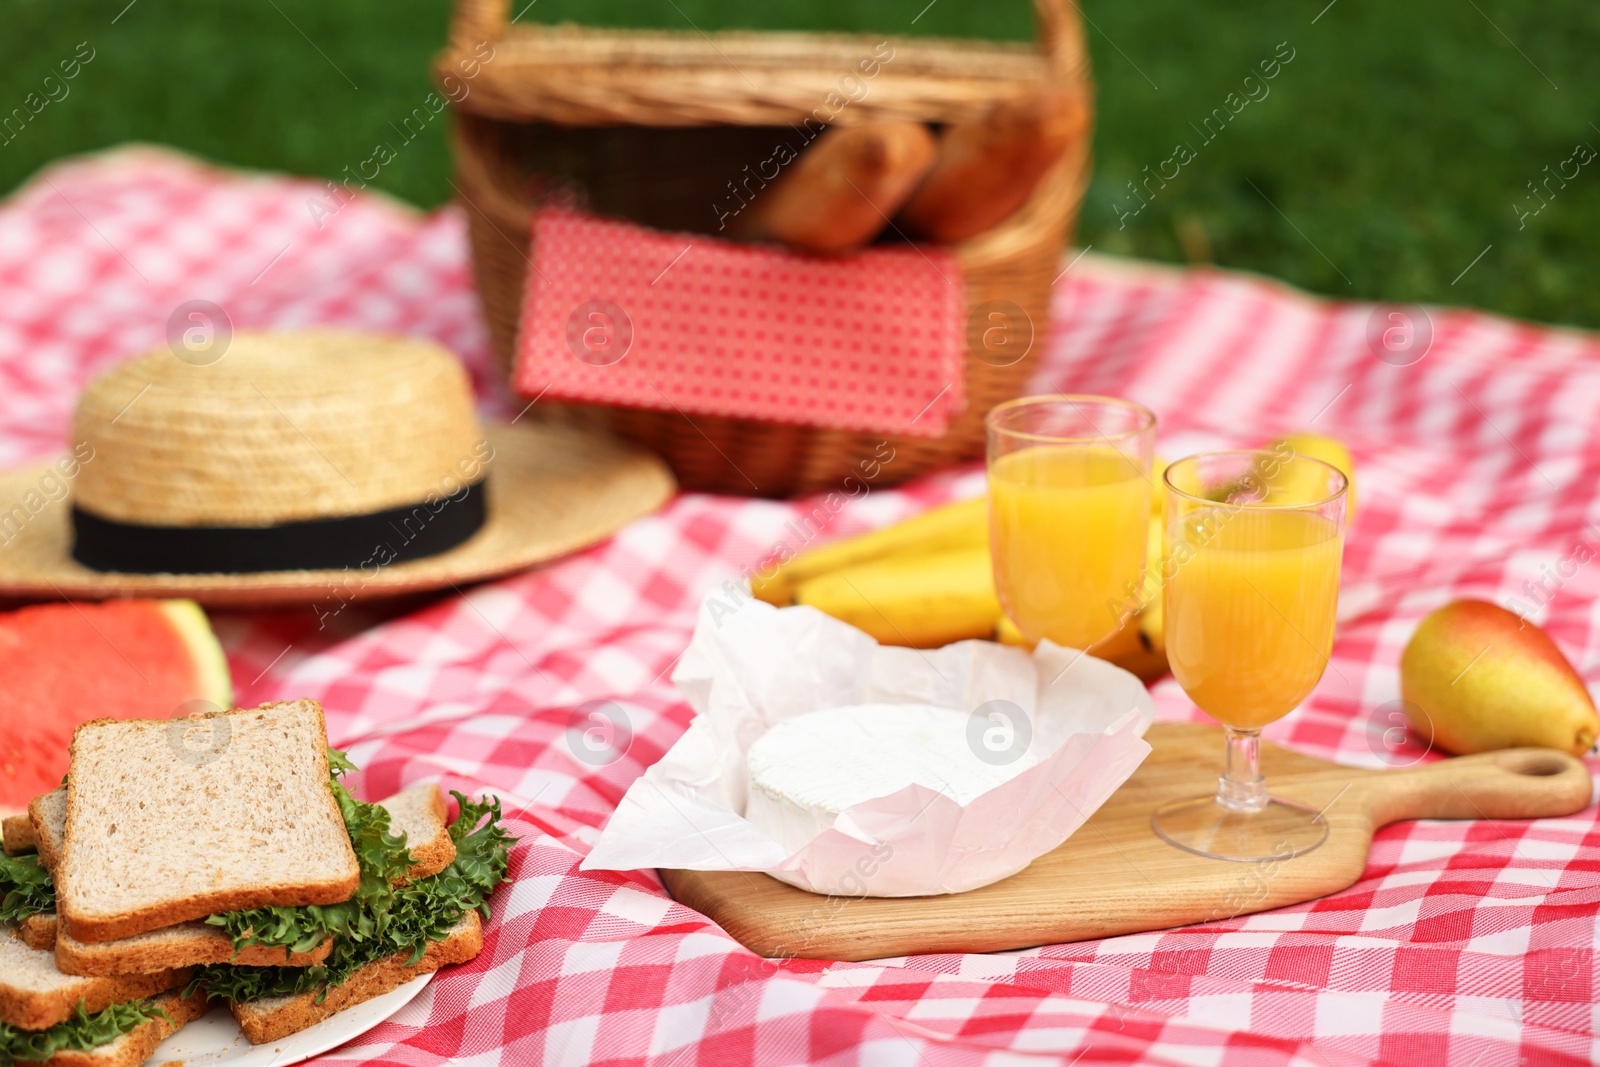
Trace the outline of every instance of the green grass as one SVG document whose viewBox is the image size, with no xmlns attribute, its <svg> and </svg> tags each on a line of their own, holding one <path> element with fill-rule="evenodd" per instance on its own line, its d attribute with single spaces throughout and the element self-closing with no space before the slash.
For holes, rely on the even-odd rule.
<svg viewBox="0 0 1600 1067">
<path fill-rule="evenodd" d="M 1211 3 L 1085 0 L 1099 95 L 1095 177 L 1084 206 L 1080 240 L 1099 250 L 1173 261 L 1200 260 L 1267 273 L 1334 296 L 1468 304 L 1537 319 L 1600 327 L 1600 240 L 1600 159 L 1587 165 L 1520 229 L 1516 206 L 1536 206 L 1526 183 L 1544 180 L 1583 142 L 1600 150 L 1600 6 L 1577 0 L 1530 5 L 1504 0 L 1429 0 L 1393 5 L 1364 0 Z M 443 38 L 448 8 L 437 0 L 403 0 L 355 5 L 301 0 L 139 0 L 134 4 L 4 0 L 4 39 L 0 41 L 0 116 L 19 106 L 82 40 L 96 50 L 63 99 L 48 105 L 0 151 L 0 189 L 10 189 L 55 157 L 135 139 L 164 142 L 227 163 L 331 176 L 361 161 L 428 92 L 427 61 Z M 1019 1 L 938 0 L 912 25 L 926 0 L 590 0 L 538 0 L 523 17 L 616 25 L 847 29 L 1020 39 L 1030 33 L 1029 10 Z M 374 185 L 424 206 L 442 204 L 451 194 L 444 122 L 436 122 L 381 172 Z M 1282 41 L 1295 51 L 1262 99 L 1249 105 L 1208 143 L 1194 130 Z M 1157 171 L 1183 141 L 1196 155 L 1136 216 L 1127 184 Z"/>
</svg>

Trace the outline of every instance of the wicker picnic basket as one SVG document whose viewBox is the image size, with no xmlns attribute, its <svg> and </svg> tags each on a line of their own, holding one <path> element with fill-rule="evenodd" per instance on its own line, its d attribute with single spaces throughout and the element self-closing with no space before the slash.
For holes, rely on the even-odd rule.
<svg viewBox="0 0 1600 1067">
<path fill-rule="evenodd" d="M 508 368 L 516 350 L 533 216 L 544 189 L 577 187 L 591 210 L 661 229 L 711 232 L 711 205 L 745 165 L 769 152 L 776 134 L 806 120 L 883 37 L 797 33 L 631 31 L 509 23 L 509 0 L 457 0 L 449 44 L 435 59 L 434 76 L 454 101 L 456 188 L 467 211 L 474 272 L 493 346 Z M 881 485 L 982 454 L 986 411 L 1024 390 L 1048 323 L 1050 288 L 1088 178 L 1088 131 L 1011 218 L 954 249 L 965 271 L 967 308 L 1012 308 L 1012 314 L 969 322 L 965 407 L 941 437 L 892 436 L 893 459 L 876 478 Z M 691 413 L 543 402 L 548 416 L 606 428 L 662 453 L 687 489 L 780 496 L 837 488 L 844 477 L 886 454 L 882 435 Z M 889 38 L 894 57 L 873 76 L 868 93 L 827 116 L 839 124 L 886 119 L 941 123 L 981 115 L 994 103 L 1046 84 L 1092 95 L 1080 22 L 1066 0 L 1035 0 L 1037 45 Z M 1007 332 L 996 338 L 990 322 L 1003 323 Z"/>
</svg>

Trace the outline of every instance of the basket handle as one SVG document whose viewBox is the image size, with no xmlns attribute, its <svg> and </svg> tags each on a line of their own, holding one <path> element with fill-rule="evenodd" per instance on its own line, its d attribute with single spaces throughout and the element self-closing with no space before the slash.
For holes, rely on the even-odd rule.
<svg viewBox="0 0 1600 1067">
<path fill-rule="evenodd" d="M 1065 75 L 1084 63 L 1083 18 L 1075 0 L 1034 0 L 1034 7 L 1037 42 L 1043 55 L 1057 74 Z"/>
<path fill-rule="evenodd" d="M 450 36 L 453 43 L 471 45 L 498 38 L 508 24 L 511 0 L 456 0 L 455 6 L 450 25 Z"/>
<path fill-rule="evenodd" d="M 1084 61 L 1082 19 L 1075 0 L 1034 0 L 1037 41 L 1043 54 L 1059 74 L 1069 73 Z M 456 0 L 450 30 L 451 39 L 459 44 L 474 44 L 499 37 L 509 22 L 511 0 Z"/>
</svg>

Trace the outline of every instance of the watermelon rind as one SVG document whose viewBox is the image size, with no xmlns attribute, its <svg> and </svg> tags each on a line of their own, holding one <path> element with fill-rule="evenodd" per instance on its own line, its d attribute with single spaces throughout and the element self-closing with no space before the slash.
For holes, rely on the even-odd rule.
<svg viewBox="0 0 1600 1067">
<path fill-rule="evenodd" d="M 231 677 L 224 652 L 203 610 L 197 602 L 187 599 L 170 599 L 159 602 L 159 607 L 182 640 L 188 651 L 200 685 L 200 699 L 208 700 L 224 711 L 233 707 L 233 689 Z"/>
</svg>

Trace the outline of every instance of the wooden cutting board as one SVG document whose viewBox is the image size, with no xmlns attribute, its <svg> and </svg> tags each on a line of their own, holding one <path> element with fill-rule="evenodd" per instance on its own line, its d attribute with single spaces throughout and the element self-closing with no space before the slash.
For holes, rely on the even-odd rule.
<svg viewBox="0 0 1600 1067">
<path fill-rule="evenodd" d="M 1569 815 L 1591 803 L 1591 778 L 1581 761 L 1549 749 L 1513 749 L 1381 772 L 1351 768 L 1262 743 L 1262 765 L 1273 793 L 1326 811 L 1330 836 L 1321 847 L 1293 859 L 1245 863 L 1203 858 L 1166 844 L 1150 829 L 1150 812 L 1167 801 L 1212 792 L 1220 772 L 1224 746 L 1221 728 L 1197 724 L 1155 724 L 1146 735 L 1154 750 L 1132 777 L 1067 842 L 1011 878 L 962 894 L 912 898 L 822 897 L 757 873 L 661 870 L 666 886 L 678 901 L 708 916 L 744 945 L 764 957 L 857 961 L 920 953 L 1000 951 L 1174 927 L 1262 911 L 1334 893 L 1356 882 L 1364 870 L 1374 830 L 1406 819 L 1518 819 Z"/>
</svg>

